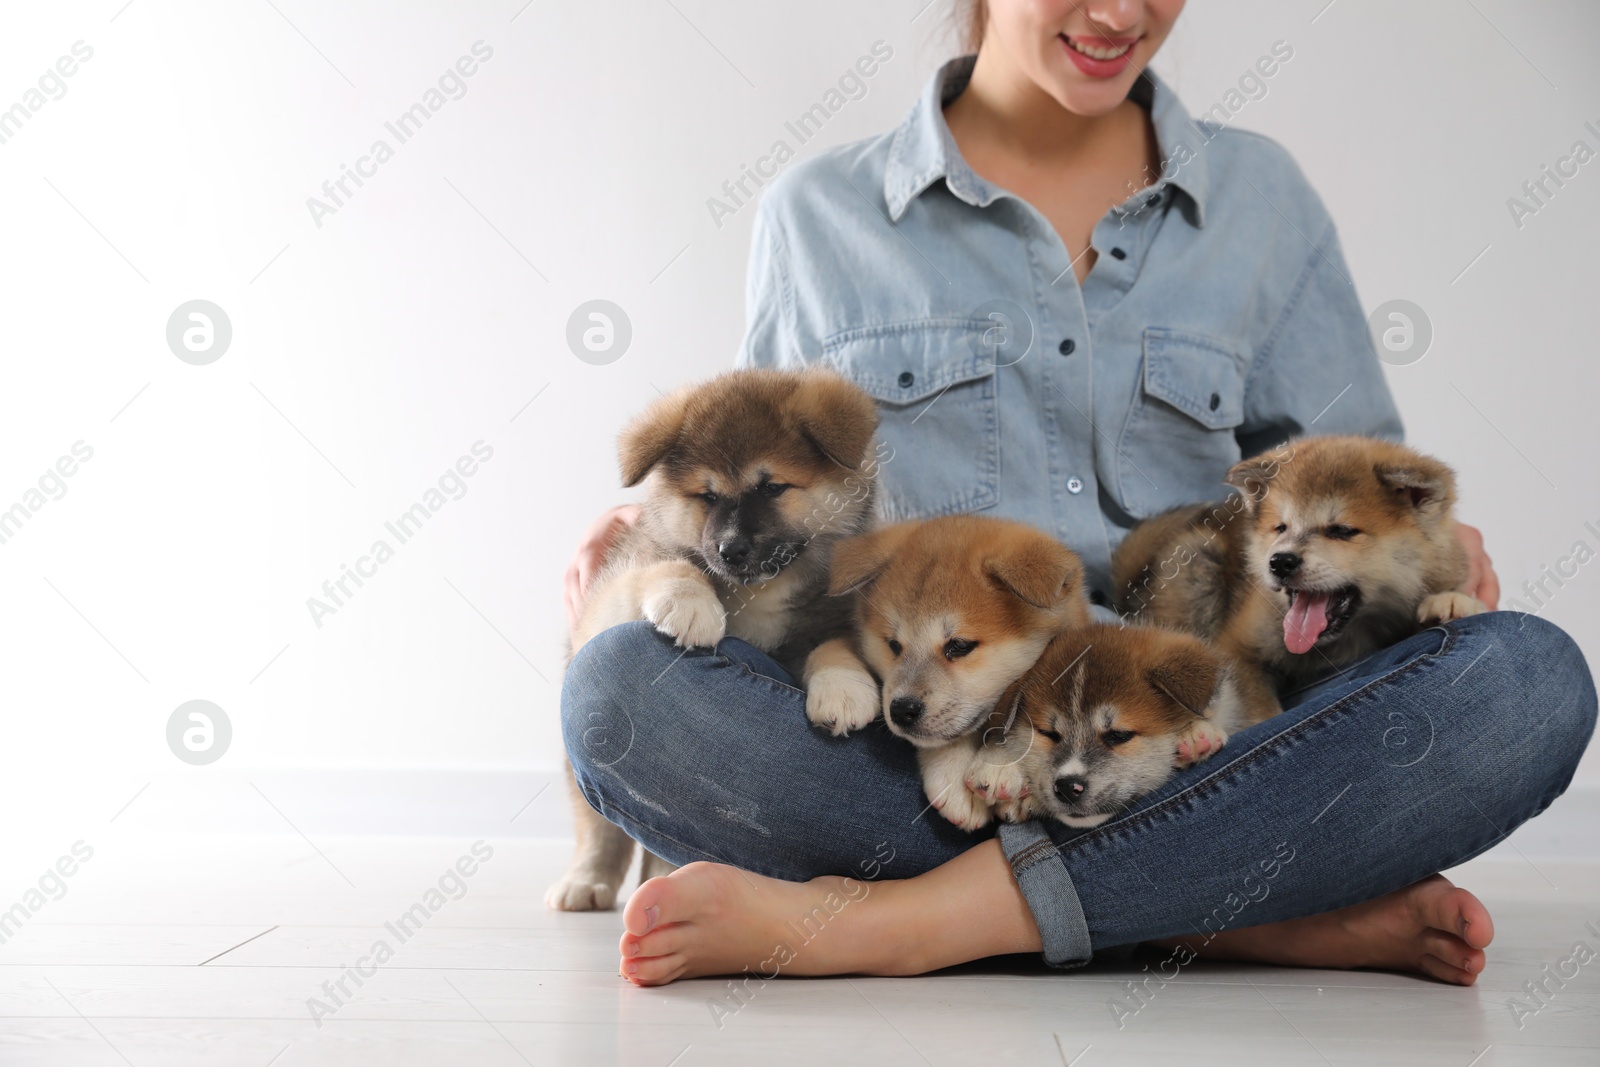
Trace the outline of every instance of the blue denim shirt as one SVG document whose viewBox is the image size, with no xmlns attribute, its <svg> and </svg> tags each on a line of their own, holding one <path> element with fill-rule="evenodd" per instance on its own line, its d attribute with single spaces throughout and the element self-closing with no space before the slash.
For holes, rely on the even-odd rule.
<svg viewBox="0 0 1600 1067">
<path fill-rule="evenodd" d="M 1136 83 L 1134 99 L 1149 109 L 1163 161 L 1162 175 L 1102 217 L 1093 231 L 1094 267 L 1080 287 L 1058 234 L 1032 205 L 979 177 L 961 157 L 943 117 L 943 106 L 965 87 L 974 62 L 970 56 L 944 65 L 898 129 L 800 163 L 772 184 L 760 204 L 749 271 L 748 324 L 739 365 L 791 367 L 822 361 L 871 393 L 880 408 L 880 438 L 894 453 L 880 468 L 882 515 L 889 520 L 973 511 L 1021 520 L 1053 533 L 1083 557 L 1092 591 L 1106 592 L 1110 551 L 1134 522 L 1176 505 L 1223 495 L 1222 474 L 1236 460 L 1303 433 L 1356 433 L 1398 438 L 1402 427 L 1328 213 L 1288 153 L 1262 136 L 1191 120 L 1171 90 L 1151 73 Z"/>
</svg>

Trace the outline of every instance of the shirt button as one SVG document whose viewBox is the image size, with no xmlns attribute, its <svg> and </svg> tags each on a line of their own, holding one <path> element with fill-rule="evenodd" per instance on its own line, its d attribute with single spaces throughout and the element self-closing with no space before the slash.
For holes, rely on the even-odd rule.
<svg viewBox="0 0 1600 1067">
<path fill-rule="evenodd" d="M 1126 257 L 1126 252 L 1118 246 L 1111 249 L 1110 253 L 1116 260 L 1124 260 Z"/>
<path fill-rule="evenodd" d="M 1075 340 L 1068 338 L 1061 341 L 1058 347 L 1060 354 L 1064 355 L 1071 355 L 1075 350 Z"/>
<path fill-rule="evenodd" d="M 1210 410 L 1215 411 L 1219 408 L 1221 400 L 1219 393 L 1214 393 L 1210 396 L 1209 403 Z"/>
<path fill-rule="evenodd" d="M 1081 493 L 1084 487 L 1082 480 L 1077 477 L 1070 477 L 1066 484 L 1068 492 L 1075 495 Z"/>
<path fill-rule="evenodd" d="M 908 388 L 913 385 L 915 379 L 912 372 L 906 371 L 900 374 L 898 378 L 899 385 L 904 388 Z"/>
</svg>

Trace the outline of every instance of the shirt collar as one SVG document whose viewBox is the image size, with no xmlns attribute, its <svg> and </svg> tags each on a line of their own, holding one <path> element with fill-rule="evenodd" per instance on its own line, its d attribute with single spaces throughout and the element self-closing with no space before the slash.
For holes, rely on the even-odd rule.
<svg viewBox="0 0 1600 1067">
<path fill-rule="evenodd" d="M 930 80 L 920 97 L 894 135 L 885 172 L 884 192 L 891 219 L 898 222 L 912 200 L 942 177 L 954 196 L 974 206 L 985 207 L 1006 193 L 976 174 L 960 155 L 944 118 L 943 107 L 968 85 L 976 56 L 965 56 L 948 61 Z M 1208 139 L 1192 121 L 1175 93 L 1153 71 L 1146 70 L 1134 84 L 1129 96 L 1150 111 L 1164 170 L 1156 185 L 1171 185 L 1184 192 L 1190 205 L 1189 220 L 1197 227 L 1202 225 L 1209 179 L 1203 150 Z"/>
</svg>

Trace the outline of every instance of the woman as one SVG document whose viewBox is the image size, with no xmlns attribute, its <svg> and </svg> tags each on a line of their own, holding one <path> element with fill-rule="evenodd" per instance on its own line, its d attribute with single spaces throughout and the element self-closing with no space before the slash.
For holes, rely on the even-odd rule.
<svg viewBox="0 0 1600 1067">
<path fill-rule="evenodd" d="M 1494 928 L 1482 903 L 1435 873 L 1484 851 L 1563 792 L 1595 724 L 1595 690 L 1581 655 L 1566 635 L 1536 617 L 1494 612 L 1424 632 L 1291 699 L 1286 713 L 1232 737 L 1226 750 L 1093 831 L 1036 822 L 968 836 L 929 813 L 910 748 L 876 726 L 845 740 L 808 728 L 796 683 L 764 655 L 736 640 L 684 658 L 645 623 L 615 628 L 586 645 L 569 670 L 562 703 L 568 748 L 582 789 L 597 808 L 657 854 L 686 867 L 641 886 L 625 907 L 620 973 L 640 985 L 717 972 L 912 974 L 1000 953 L 1035 952 L 1065 968 L 1115 946 L 1161 945 L 1178 967 L 1197 956 L 1328 967 L 1384 967 L 1471 985 Z M 1079 553 L 1101 604 L 1112 546 L 1137 519 L 1214 493 L 1228 464 L 1298 433 L 1400 434 L 1400 426 L 1328 215 L 1292 161 L 1270 140 L 1192 122 L 1168 88 L 1146 70 L 1184 4 L 1179 0 L 979 0 L 968 10 L 978 55 L 946 64 L 899 129 L 797 166 L 764 195 L 751 266 L 745 365 L 831 364 L 874 394 L 894 457 L 880 471 L 889 518 L 984 510 L 1050 530 Z M 579 601 L 621 511 L 600 522 L 569 573 L 569 609 Z M 1464 528 L 1475 595 L 1493 607 L 1499 587 L 1476 530 Z"/>
</svg>

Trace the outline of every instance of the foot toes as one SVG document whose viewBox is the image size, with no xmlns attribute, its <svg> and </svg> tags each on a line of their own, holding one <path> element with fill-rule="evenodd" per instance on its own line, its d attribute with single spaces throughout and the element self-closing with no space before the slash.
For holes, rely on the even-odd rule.
<svg viewBox="0 0 1600 1067">
<path fill-rule="evenodd" d="M 687 923 L 670 923 L 665 925 L 659 925 L 644 935 L 623 934 L 619 948 L 625 963 L 642 959 L 667 956 L 677 954 L 690 942 L 691 933 Z"/>
<path fill-rule="evenodd" d="M 672 876 L 645 881 L 629 898 L 623 912 L 623 925 L 626 934 L 636 938 L 641 937 L 664 921 L 663 914 L 670 910 L 675 901 L 677 887 Z"/>
<path fill-rule="evenodd" d="M 1477 975 L 1455 966 L 1432 955 L 1424 954 L 1419 961 L 1420 968 L 1430 976 L 1445 982 L 1466 986 L 1472 985 L 1476 981 Z"/>
<path fill-rule="evenodd" d="M 620 970 L 622 977 L 637 985 L 644 986 L 665 984 L 672 981 L 683 973 L 686 962 L 683 956 L 676 954 L 663 956 L 624 960 Z"/>
<path fill-rule="evenodd" d="M 1487 909 L 1471 892 L 1453 885 L 1441 875 L 1436 875 L 1424 882 L 1431 891 L 1418 896 L 1418 919 L 1427 927 L 1454 935 L 1471 948 L 1485 949 L 1494 939 L 1494 925 Z"/>
<path fill-rule="evenodd" d="M 1474 975 L 1482 972 L 1486 959 L 1484 953 L 1450 933 L 1439 930 L 1429 930 L 1424 933 L 1421 942 L 1421 948 L 1424 955 L 1432 958 L 1452 968 Z"/>
</svg>

